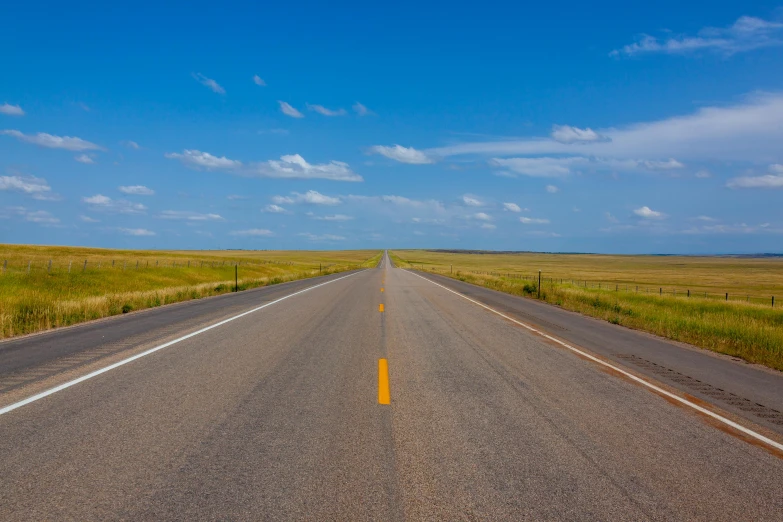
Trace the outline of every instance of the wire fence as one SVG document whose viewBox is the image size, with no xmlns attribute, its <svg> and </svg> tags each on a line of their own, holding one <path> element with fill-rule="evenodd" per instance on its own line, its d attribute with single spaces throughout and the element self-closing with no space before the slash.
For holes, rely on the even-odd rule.
<svg viewBox="0 0 783 522">
<path fill-rule="evenodd" d="M 666 297 L 698 298 L 736 302 L 751 303 L 775 307 L 775 296 L 746 292 L 736 289 L 728 291 L 717 291 L 713 289 L 702 289 L 697 286 L 691 287 L 683 285 L 668 284 L 664 285 L 648 283 L 624 282 L 550 277 L 536 273 L 531 275 L 515 273 L 491 271 L 461 270 L 451 267 L 446 270 L 413 265 L 425 270 L 449 274 L 466 273 L 476 275 L 492 276 L 512 280 L 529 281 L 537 286 L 540 279 L 542 289 L 549 285 L 568 286 L 601 291 L 643 294 Z"/>
</svg>

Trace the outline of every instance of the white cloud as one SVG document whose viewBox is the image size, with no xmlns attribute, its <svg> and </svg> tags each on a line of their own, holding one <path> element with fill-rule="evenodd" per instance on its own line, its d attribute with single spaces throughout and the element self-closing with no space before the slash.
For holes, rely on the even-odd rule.
<svg viewBox="0 0 783 522">
<path fill-rule="evenodd" d="M 233 195 L 228 195 L 227 198 L 229 200 L 246 200 L 251 198 L 249 196 L 232 194 Z"/>
<path fill-rule="evenodd" d="M 180 160 L 185 165 L 197 168 L 204 168 L 209 170 L 214 169 L 235 169 L 241 167 L 242 163 L 236 160 L 232 160 L 225 157 L 220 157 L 214 156 L 206 152 L 202 152 L 197 150 L 186 150 L 181 153 L 167 153 L 163 155 L 167 158 Z"/>
<path fill-rule="evenodd" d="M 122 186 L 118 187 L 119 191 L 125 194 L 134 195 L 138 195 L 151 196 L 155 194 L 155 191 L 145 186 L 141 185 L 135 185 L 131 186 Z"/>
<path fill-rule="evenodd" d="M 716 221 L 716 219 L 708 216 L 702 215 L 699 216 L 694 219 L 701 221 L 708 222 L 712 222 Z"/>
<path fill-rule="evenodd" d="M 551 137 L 558 142 L 567 144 L 585 142 L 605 141 L 607 138 L 601 135 L 589 128 L 583 129 L 566 125 L 554 125 Z"/>
<path fill-rule="evenodd" d="M 192 77 L 198 81 L 198 82 L 212 90 L 214 92 L 220 94 L 225 94 L 225 89 L 221 86 L 214 80 L 207 77 L 200 73 L 194 73 Z"/>
<path fill-rule="evenodd" d="M 513 212 L 518 213 L 522 211 L 521 207 L 520 206 L 514 203 L 510 203 L 506 202 L 508 203 L 503 203 L 504 210 Z"/>
<path fill-rule="evenodd" d="M 286 209 L 278 205 L 274 204 L 272 204 L 265 206 L 263 210 L 264 212 L 273 213 L 287 213 Z"/>
<path fill-rule="evenodd" d="M 96 223 L 100 222 L 100 220 L 84 215 L 80 215 L 80 220 L 87 223 Z"/>
<path fill-rule="evenodd" d="M 489 215 L 483 212 L 479 212 L 472 215 L 473 218 L 476 219 L 484 221 L 491 221 L 493 218 Z"/>
<path fill-rule="evenodd" d="M 548 224 L 551 222 L 547 219 L 537 218 L 519 217 L 519 221 L 524 224 Z"/>
<path fill-rule="evenodd" d="M 156 233 L 147 229 L 139 228 L 118 228 L 117 230 L 125 235 L 142 237 L 143 236 L 155 236 Z"/>
<path fill-rule="evenodd" d="M 346 239 L 345 237 L 337 235 L 329 234 L 317 235 L 310 233 L 300 233 L 299 235 L 308 239 L 312 241 L 341 241 Z"/>
<path fill-rule="evenodd" d="M 587 158 L 577 157 L 564 158 L 544 157 L 536 158 L 494 158 L 489 161 L 490 165 L 498 167 L 504 168 L 514 173 L 534 177 L 562 177 L 571 174 L 573 165 L 585 165 L 590 162 Z"/>
<path fill-rule="evenodd" d="M 272 199 L 273 203 L 278 204 L 293 204 L 300 203 L 320 205 L 327 205 L 331 206 L 340 204 L 342 202 L 340 198 L 336 197 L 327 196 L 313 190 L 310 190 L 305 193 L 292 192 L 290 196 L 274 196 Z"/>
<path fill-rule="evenodd" d="M 48 200 L 59 199 L 59 197 L 51 193 L 51 188 L 46 180 L 41 178 L 37 178 L 32 176 L 21 176 L 15 175 L 13 176 L 0 176 L 0 191 L 6 190 L 11 191 L 21 192 L 31 196 L 35 199 L 42 200 Z"/>
<path fill-rule="evenodd" d="M 546 187 L 546 191 L 553 194 L 559 192 L 559 188 L 557 186 L 551 185 L 547 185 Z"/>
<path fill-rule="evenodd" d="M 251 165 L 249 171 L 250 175 L 262 177 L 298 179 L 325 179 L 337 181 L 345 181 L 360 182 L 364 179 L 359 175 L 353 172 L 348 164 L 340 161 L 332 161 L 322 164 L 310 164 L 299 154 L 281 156 L 280 160 L 272 160 Z"/>
<path fill-rule="evenodd" d="M 257 85 L 262 87 L 267 85 L 265 81 L 257 75 L 254 75 L 253 78 L 253 82 Z"/>
<path fill-rule="evenodd" d="M 709 27 L 701 30 L 697 36 L 675 36 L 662 40 L 649 35 L 642 35 L 638 41 L 611 52 L 610 56 L 633 56 L 645 54 L 692 54 L 699 51 L 710 50 L 729 55 L 764 47 L 782 45 L 781 36 L 783 32 L 783 24 L 748 16 L 742 16 L 732 25 L 726 28 L 715 28 Z"/>
<path fill-rule="evenodd" d="M 647 206 L 643 206 L 632 211 L 637 215 L 645 219 L 662 219 L 667 216 L 661 212 L 652 210 Z"/>
<path fill-rule="evenodd" d="M 733 189 L 742 188 L 783 188 L 783 165 L 777 164 L 769 165 L 770 174 L 758 176 L 744 176 L 730 179 L 725 186 Z"/>
<path fill-rule="evenodd" d="M 711 177 L 711 173 L 707 170 L 705 169 L 701 169 L 695 173 L 695 177 L 701 179 L 706 179 Z"/>
<path fill-rule="evenodd" d="M 22 108 L 18 105 L 12 105 L 7 102 L 0 106 L 0 114 L 3 114 L 13 116 L 23 116 L 25 113 Z"/>
<path fill-rule="evenodd" d="M 497 228 L 496 225 L 489 223 L 483 223 L 480 228 L 484 229 L 493 230 Z"/>
<path fill-rule="evenodd" d="M 81 155 L 74 157 L 75 161 L 86 164 L 94 164 L 95 162 L 92 157 L 91 157 L 86 154 L 81 154 Z"/>
<path fill-rule="evenodd" d="M 611 223 L 618 223 L 619 221 L 618 219 L 609 212 L 605 212 L 605 218 Z"/>
<path fill-rule="evenodd" d="M 467 194 L 462 197 L 464 204 L 468 206 L 479 207 L 483 206 L 483 202 L 476 197 L 469 194 Z"/>
<path fill-rule="evenodd" d="M 372 115 L 375 114 L 371 111 L 365 106 L 359 102 L 357 100 L 352 107 L 355 113 L 360 116 L 365 116 Z"/>
<path fill-rule="evenodd" d="M 735 161 L 783 163 L 783 148 L 779 147 L 783 139 L 783 93 L 763 93 L 750 96 L 746 101 L 735 105 L 703 108 L 689 115 L 673 117 L 656 121 L 639 123 L 624 127 L 601 130 L 601 134 L 606 135 L 611 141 L 582 143 L 578 148 L 583 162 L 589 162 L 586 156 L 623 162 L 629 160 L 628 168 L 639 168 L 639 159 L 676 158 L 680 161 Z M 523 155 L 530 156 L 573 154 L 574 146 L 543 138 L 529 138 L 513 140 L 472 142 L 427 150 L 423 153 L 441 157 L 470 154 L 483 154 L 495 156 Z M 623 168 L 623 163 L 607 166 L 611 168 Z"/>
<path fill-rule="evenodd" d="M 126 200 L 114 200 L 106 196 L 99 194 L 95 195 L 90 197 L 83 197 L 82 201 L 90 206 L 94 210 L 104 210 L 110 212 L 114 212 L 127 214 L 142 213 L 147 209 L 143 204 L 134 203 Z"/>
<path fill-rule="evenodd" d="M 672 158 L 668 160 L 664 161 L 651 161 L 649 160 L 641 162 L 641 165 L 649 170 L 670 170 L 684 168 L 684 165 L 678 161 Z"/>
<path fill-rule="evenodd" d="M 48 211 L 30 211 L 24 207 L 16 206 L 14 207 L 6 207 L 0 210 L 0 218 L 7 218 L 11 216 L 17 216 L 22 218 L 27 221 L 43 225 L 56 225 L 60 223 L 59 219 L 53 216 Z"/>
<path fill-rule="evenodd" d="M 423 152 L 415 149 L 413 147 L 407 148 L 400 145 L 395 145 L 391 147 L 378 145 L 370 148 L 371 152 L 379 154 L 399 162 L 411 164 L 429 164 L 434 163 L 433 159 Z"/>
<path fill-rule="evenodd" d="M 237 236 L 243 236 L 266 237 L 273 236 L 274 234 L 271 230 L 265 229 L 259 229 L 255 229 L 239 230 L 230 232 L 230 235 Z"/>
<path fill-rule="evenodd" d="M 298 118 L 303 118 L 304 116 L 302 113 L 288 103 L 287 102 L 278 100 L 280 106 L 281 112 L 291 117 Z"/>
<path fill-rule="evenodd" d="M 63 149 L 73 151 L 98 150 L 103 150 L 100 146 L 77 137 L 72 137 L 66 136 L 62 137 L 43 133 L 38 133 L 34 135 L 27 135 L 17 130 L 2 130 L 0 134 L 8 135 L 16 138 L 22 141 L 44 147 L 50 148 Z"/>
<path fill-rule="evenodd" d="M 325 221 L 347 221 L 355 219 L 351 216 L 340 214 L 333 214 L 335 215 L 330 215 L 315 217 L 315 219 Z"/>
<path fill-rule="evenodd" d="M 140 149 L 140 147 L 138 143 L 134 141 L 128 140 L 124 140 L 126 141 L 119 142 L 123 145 L 128 148 L 130 148 L 136 150 Z"/>
<path fill-rule="evenodd" d="M 201 213 L 190 211 L 183 211 L 165 210 L 160 213 L 158 217 L 165 219 L 195 221 L 223 221 L 224 219 L 219 214 L 211 213 Z"/>
<path fill-rule="evenodd" d="M 325 116 L 341 116 L 346 114 L 345 110 L 341 108 L 336 110 L 332 110 L 325 107 L 321 105 L 313 104 L 308 104 L 306 105 L 309 110 L 316 112 Z"/>
</svg>

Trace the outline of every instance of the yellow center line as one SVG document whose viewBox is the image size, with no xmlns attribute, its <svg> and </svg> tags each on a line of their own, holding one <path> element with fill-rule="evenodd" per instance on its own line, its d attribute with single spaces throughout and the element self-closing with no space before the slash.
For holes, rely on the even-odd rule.
<svg viewBox="0 0 783 522">
<path fill-rule="evenodd" d="M 389 377 L 388 372 L 388 363 L 386 359 L 379 359 L 378 368 L 378 403 L 384 405 L 390 405 Z"/>
<path fill-rule="evenodd" d="M 379 312 L 384 312 L 384 304 L 380 304 L 379 307 Z"/>
<path fill-rule="evenodd" d="M 381 292 L 384 292 L 384 288 L 382 286 L 381 288 Z"/>
</svg>

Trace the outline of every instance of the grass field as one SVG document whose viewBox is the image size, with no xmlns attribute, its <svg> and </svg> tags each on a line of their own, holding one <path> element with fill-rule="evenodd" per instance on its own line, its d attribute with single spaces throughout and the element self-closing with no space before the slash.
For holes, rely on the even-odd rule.
<svg viewBox="0 0 783 522">
<path fill-rule="evenodd" d="M 538 270 L 543 271 L 540 299 L 552 304 L 628 327 L 645 331 L 778 369 L 783 371 L 783 303 L 777 301 L 772 309 L 772 295 L 783 299 L 783 258 L 686 257 L 680 256 L 619 256 L 552 254 L 477 254 L 424 251 L 396 251 L 389 253 L 397 265 L 435 272 L 475 284 L 517 295 L 538 298 Z"/>
<path fill-rule="evenodd" d="M 381 251 L 140 251 L 16 245 L 0 245 L 0 261 L 2 268 L 0 279 L 0 337 L 9 337 L 156 306 L 229 292 L 234 289 L 235 264 L 239 273 L 239 290 L 375 265 L 380 259 Z"/>
</svg>

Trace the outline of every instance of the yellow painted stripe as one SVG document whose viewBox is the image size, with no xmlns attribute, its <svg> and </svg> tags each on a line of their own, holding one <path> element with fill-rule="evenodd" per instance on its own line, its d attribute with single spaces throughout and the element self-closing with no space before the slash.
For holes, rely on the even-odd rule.
<svg viewBox="0 0 783 522">
<path fill-rule="evenodd" d="M 384 304 L 380 304 L 379 306 L 379 310 L 380 312 L 384 312 Z"/>
<path fill-rule="evenodd" d="M 378 403 L 384 405 L 390 405 L 389 377 L 388 372 L 388 363 L 386 359 L 379 359 L 378 368 Z"/>
<path fill-rule="evenodd" d="M 381 292 L 384 292 L 384 288 L 382 286 L 381 288 Z"/>
</svg>

